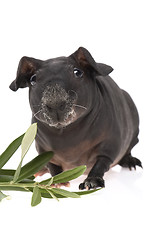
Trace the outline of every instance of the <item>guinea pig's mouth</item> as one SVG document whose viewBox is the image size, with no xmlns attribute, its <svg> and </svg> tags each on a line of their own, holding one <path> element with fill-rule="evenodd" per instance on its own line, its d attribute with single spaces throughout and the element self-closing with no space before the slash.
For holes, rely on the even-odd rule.
<svg viewBox="0 0 160 240">
<path fill-rule="evenodd" d="M 65 113 L 64 112 L 63 118 L 61 115 L 61 117 L 54 113 L 55 114 L 51 113 L 53 114 L 50 113 L 43 107 L 32 116 L 36 118 L 40 121 L 43 122 L 51 127 L 53 127 L 59 129 L 65 128 L 69 125 L 74 122 L 80 117 L 82 116 L 87 109 L 86 107 L 80 105 L 74 104 L 73 105 L 71 109 L 70 107 L 70 110 Z"/>
<path fill-rule="evenodd" d="M 64 128 L 76 120 L 76 116 L 77 116 L 75 111 L 74 110 L 73 108 L 72 110 L 64 115 L 64 119 L 63 120 L 59 120 L 58 118 L 56 119 L 52 116 L 51 116 L 45 112 L 43 112 L 43 116 L 46 124 L 47 124 L 51 127 L 54 127 L 58 129 Z"/>
</svg>

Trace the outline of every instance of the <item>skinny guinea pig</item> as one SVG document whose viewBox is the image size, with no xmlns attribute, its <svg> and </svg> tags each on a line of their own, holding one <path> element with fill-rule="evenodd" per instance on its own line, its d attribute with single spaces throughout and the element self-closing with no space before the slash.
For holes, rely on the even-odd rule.
<svg viewBox="0 0 160 240">
<path fill-rule="evenodd" d="M 132 148 L 138 143 L 139 125 L 139 116 L 135 105 L 128 93 L 118 87 L 117 85 L 109 75 L 113 70 L 110 66 L 96 62 L 86 48 L 81 47 L 69 57 L 60 57 L 51 59 L 44 61 L 28 57 L 24 57 L 20 60 L 15 81 L 12 82 L 10 86 L 11 90 L 16 91 L 21 88 L 29 87 L 29 100 L 32 113 L 32 123 L 38 122 L 38 130 L 36 138 L 36 148 L 39 154 L 46 151 L 54 151 L 54 157 L 39 174 L 44 174 L 47 170 L 53 176 L 65 170 L 82 165 L 86 165 L 87 169 L 86 173 L 88 175 L 84 182 L 79 185 L 79 189 L 88 189 L 104 187 L 103 175 L 112 167 L 118 164 L 123 167 L 136 168 L 136 166 L 142 167 L 141 161 L 131 155 Z"/>
</svg>

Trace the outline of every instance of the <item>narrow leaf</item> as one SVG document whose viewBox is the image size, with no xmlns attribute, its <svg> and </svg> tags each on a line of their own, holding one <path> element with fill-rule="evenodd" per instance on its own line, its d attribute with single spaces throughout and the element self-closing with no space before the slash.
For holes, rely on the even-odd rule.
<svg viewBox="0 0 160 240">
<path fill-rule="evenodd" d="M 85 191 L 73 192 L 80 196 L 85 195 L 91 194 L 100 190 L 104 188 L 99 188 L 97 189 L 96 189 Z"/>
<path fill-rule="evenodd" d="M 9 169 L 0 169 L 0 175 L 14 176 L 15 172 L 15 170 Z"/>
<path fill-rule="evenodd" d="M 47 186 L 51 186 L 53 183 L 53 176 L 50 180 L 51 181 L 47 181 L 49 182 L 45 185 Z"/>
<path fill-rule="evenodd" d="M 37 185 L 36 187 L 34 187 L 32 196 L 31 205 L 32 207 L 38 205 L 41 201 L 41 193 L 39 188 L 38 187 Z"/>
<path fill-rule="evenodd" d="M 13 180 L 13 176 L 1 175 L 0 176 L 0 183 L 3 182 L 9 182 Z"/>
<path fill-rule="evenodd" d="M 3 194 L 0 190 L 0 202 L 5 198 L 9 197 L 8 196 L 8 195 Z"/>
<path fill-rule="evenodd" d="M 25 189 L 27 188 L 21 187 L 16 187 L 11 185 L 9 186 L 0 186 L 0 190 L 9 191 L 22 191 L 27 192 L 30 190 Z"/>
<path fill-rule="evenodd" d="M 41 185 L 45 185 L 50 186 L 52 184 L 53 184 L 54 177 L 53 177 L 46 179 L 38 183 Z M 50 185 L 50 183 L 51 183 L 51 184 Z"/>
<path fill-rule="evenodd" d="M 37 130 L 37 123 L 35 123 L 31 125 L 26 132 L 22 140 L 21 149 L 22 149 L 21 160 L 15 173 L 13 180 L 13 182 L 16 182 L 19 176 L 21 169 L 22 164 L 24 157 L 29 149 L 32 143 L 35 138 Z"/>
<path fill-rule="evenodd" d="M 55 176 L 54 177 L 53 181 L 54 185 L 56 183 L 64 183 L 74 179 L 78 177 L 84 173 L 86 169 L 86 166 L 84 165 L 77 167 L 73 169 L 63 172 Z"/>
<path fill-rule="evenodd" d="M 52 198 L 52 197 L 48 191 L 47 190 L 49 189 L 42 189 L 41 187 L 40 192 L 41 190 L 41 196 L 44 198 Z M 59 194 L 56 194 L 54 191 L 54 196 L 59 199 L 60 198 L 67 198 Z M 49 190 L 51 191 L 50 188 Z M 31 189 L 31 191 L 32 191 L 32 190 Z"/>
<path fill-rule="evenodd" d="M 84 195 L 91 194 L 102 189 L 103 188 L 98 188 L 100 189 L 89 190 L 87 191 L 83 190 L 85 191 L 73 192 L 74 193 L 80 196 Z M 41 189 L 41 193 L 42 197 L 47 198 L 51 198 L 50 194 L 48 193 L 47 192 L 45 189 Z M 54 195 L 58 198 L 66 198 L 66 196 L 62 195 L 57 192 L 56 194 L 54 191 Z"/>
<path fill-rule="evenodd" d="M 0 158 L 0 169 L 3 167 L 12 156 L 16 151 L 21 144 L 22 140 L 24 136 L 24 134 L 22 135 L 13 141 L 1 155 Z"/>
<path fill-rule="evenodd" d="M 11 169 L 0 169 L 0 177 L 2 175 L 6 176 L 10 176 L 11 177 L 12 175 L 12 179 L 15 173 L 15 170 Z M 30 177 L 28 177 L 28 179 L 32 180 L 36 177 L 32 176 Z"/>
<path fill-rule="evenodd" d="M 66 197 L 75 198 L 79 198 L 80 196 L 75 193 L 64 190 L 64 189 L 53 188 L 51 189 L 50 190 L 50 191 L 56 194 L 62 195 L 62 196 Z"/>
<path fill-rule="evenodd" d="M 50 194 L 52 198 L 57 200 L 58 202 L 59 200 L 55 195 L 53 192 L 48 189 L 45 190 Z"/>
<path fill-rule="evenodd" d="M 21 180 L 30 178 L 33 175 L 42 169 L 50 160 L 53 156 L 53 152 L 46 152 L 39 155 L 31 161 L 29 162 L 21 168 L 21 171 L 19 176 L 17 180 L 17 182 L 21 181 Z"/>
<path fill-rule="evenodd" d="M 28 151 L 31 145 L 35 138 L 37 131 L 37 123 L 35 123 L 31 125 L 26 132 L 22 141 L 21 147 L 22 151 L 21 158 L 22 160 Z"/>
</svg>

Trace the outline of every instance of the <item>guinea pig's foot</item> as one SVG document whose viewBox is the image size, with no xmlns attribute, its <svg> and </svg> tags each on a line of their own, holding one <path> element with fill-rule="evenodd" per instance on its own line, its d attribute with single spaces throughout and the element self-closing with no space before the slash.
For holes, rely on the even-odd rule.
<svg viewBox="0 0 160 240">
<path fill-rule="evenodd" d="M 101 187 L 105 187 L 105 184 L 103 178 L 99 177 L 90 177 L 86 178 L 84 182 L 79 185 L 79 189 L 81 190 L 86 189 L 86 190 L 95 189 Z"/>
<path fill-rule="evenodd" d="M 127 155 L 123 157 L 121 161 L 120 160 L 119 165 L 126 168 L 127 166 L 131 171 L 133 167 L 136 171 L 136 166 L 138 166 L 142 168 L 143 168 L 142 165 L 141 161 L 138 159 L 134 157 L 133 158 L 131 154 L 127 154 Z"/>
<path fill-rule="evenodd" d="M 70 187 L 70 182 L 66 182 L 64 183 L 52 184 L 51 187 L 56 188 L 66 187 Z"/>
<path fill-rule="evenodd" d="M 34 174 L 34 176 L 35 178 L 39 176 L 43 176 L 44 174 L 49 172 L 47 168 L 43 167 L 45 168 L 42 169 L 38 172 Z"/>
</svg>

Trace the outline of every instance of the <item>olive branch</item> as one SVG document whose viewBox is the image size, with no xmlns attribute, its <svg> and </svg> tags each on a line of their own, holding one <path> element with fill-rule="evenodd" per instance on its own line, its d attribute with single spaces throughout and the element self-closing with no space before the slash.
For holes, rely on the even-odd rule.
<svg viewBox="0 0 160 240">
<path fill-rule="evenodd" d="M 33 123 L 28 129 L 25 134 L 22 135 L 14 140 L 0 156 L 0 201 L 3 199 L 9 197 L 1 191 L 19 191 L 32 192 L 31 206 L 35 206 L 39 204 L 43 198 L 51 198 L 55 199 L 59 201 L 59 198 L 78 198 L 82 195 L 90 194 L 100 189 L 86 191 L 72 192 L 57 188 L 53 188 L 52 184 L 64 183 L 72 180 L 78 177 L 84 173 L 86 169 L 86 166 L 80 166 L 75 168 L 61 173 L 55 176 L 40 182 L 35 181 L 34 174 L 41 170 L 46 164 L 50 161 L 54 154 L 53 152 L 46 152 L 39 155 L 23 166 L 23 160 L 28 151 L 36 136 L 37 130 L 37 123 Z M 2 169 L 4 166 L 10 159 L 20 146 L 21 144 L 21 159 L 19 164 L 16 170 L 10 169 Z"/>
</svg>

